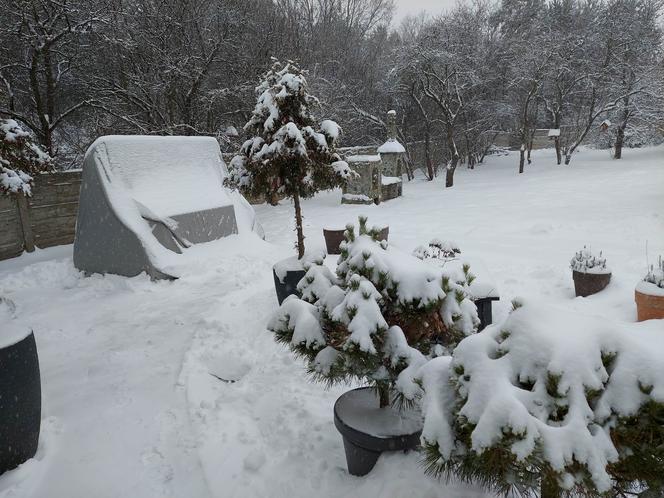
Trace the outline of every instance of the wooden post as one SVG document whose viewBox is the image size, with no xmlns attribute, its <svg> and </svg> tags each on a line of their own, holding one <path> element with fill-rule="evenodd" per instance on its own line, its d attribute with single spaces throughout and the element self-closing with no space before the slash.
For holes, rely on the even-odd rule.
<svg viewBox="0 0 664 498">
<path fill-rule="evenodd" d="M 24 247 L 27 252 L 34 252 L 35 248 L 35 240 L 30 221 L 29 210 L 27 200 L 25 195 L 19 193 L 15 196 L 16 198 L 23 236 L 24 242 Z"/>
</svg>

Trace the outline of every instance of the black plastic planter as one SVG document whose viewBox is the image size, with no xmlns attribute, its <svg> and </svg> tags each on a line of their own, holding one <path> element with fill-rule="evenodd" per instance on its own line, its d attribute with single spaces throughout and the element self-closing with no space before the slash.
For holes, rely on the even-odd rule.
<svg viewBox="0 0 664 498">
<path fill-rule="evenodd" d="M 367 420 L 375 419 L 376 409 L 381 411 L 386 410 L 397 416 L 400 412 L 395 407 L 378 408 L 378 398 L 373 388 L 365 387 L 349 391 L 338 398 L 334 407 L 334 422 L 337 429 L 342 434 L 348 470 L 350 474 L 357 476 L 363 476 L 369 473 L 374 467 L 381 453 L 385 451 L 407 451 L 419 447 L 422 428 L 421 417 L 418 412 L 409 412 L 418 414 L 417 422 L 411 420 L 406 423 L 404 428 L 396 434 L 383 433 L 376 435 L 367 432 L 366 427 L 361 427 L 356 422 L 358 414 L 362 414 L 363 406 L 368 399 L 376 405 L 360 418 Z"/>
<path fill-rule="evenodd" d="M 277 274 L 273 268 L 273 274 L 278 303 L 281 305 L 284 300 L 290 295 L 296 295 L 301 296 L 296 286 L 299 282 L 306 274 L 305 270 L 287 271 L 282 283 Z"/>
<path fill-rule="evenodd" d="M 488 325 L 492 324 L 492 301 L 496 301 L 500 299 L 496 297 L 488 297 L 484 298 L 481 298 L 474 301 L 477 308 L 478 316 L 480 320 L 480 324 L 478 330 L 479 331 L 483 330 Z"/>
<path fill-rule="evenodd" d="M 40 431 L 41 413 L 41 389 L 39 364 L 34 334 L 30 333 L 23 339 L 6 347 L 0 349 L 0 474 L 15 468 L 34 456 L 37 450 Z"/>
<path fill-rule="evenodd" d="M 609 285 L 611 277 L 611 273 L 584 273 L 573 270 L 573 278 L 576 296 L 586 297 L 599 292 Z"/>
</svg>

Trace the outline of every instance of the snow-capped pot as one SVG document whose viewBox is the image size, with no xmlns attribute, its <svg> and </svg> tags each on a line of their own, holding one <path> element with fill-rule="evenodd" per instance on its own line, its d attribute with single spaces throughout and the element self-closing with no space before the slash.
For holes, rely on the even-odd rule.
<svg viewBox="0 0 664 498">
<path fill-rule="evenodd" d="M 409 254 L 398 251 L 380 238 L 379 228 L 368 229 L 366 218 L 360 217 L 358 233 L 352 223 L 346 226 L 346 239 L 341 245 L 341 253 L 335 275 L 323 264 L 312 264 L 298 286 L 303 297 L 288 297 L 270 320 L 268 327 L 274 333 L 277 341 L 287 344 L 295 354 L 306 359 L 308 369 L 315 379 L 328 384 L 355 380 L 369 385 L 374 391 L 375 408 L 392 410 L 418 405 L 421 388 L 416 378 L 417 372 L 430 358 L 448 353 L 461 339 L 475 332 L 479 323 L 475 306 L 468 297 L 467 282 L 451 279 L 442 268 L 427 264 Z M 376 440 L 376 446 L 361 448 L 374 453 L 382 451 Z M 370 417 L 380 423 L 381 417 Z"/>
<path fill-rule="evenodd" d="M 599 256 L 595 256 L 584 246 L 582 250 L 578 251 L 572 259 L 570 263 L 575 289 L 576 296 L 586 297 L 599 292 L 605 288 L 609 283 L 611 278 L 611 271 L 606 264 L 606 259 L 602 257 L 602 252 L 600 251 Z"/>
<path fill-rule="evenodd" d="M 229 176 L 225 184 L 240 189 L 244 194 L 254 197 L 264 196 L 269 199 L 276 195 L 291 198 L 294 204 L 297 238 L 297 251 L 299 259 L 303 258 L 305 251 L 302 222 L 301 199 L 312 197 L 319 191 L 342 186 L 354 173 L 334 150 L 342 129 L 332 120 L 323 120 L 317 125 L 311 109 L 319 104 L 317 98 L 310 94 L 304 71 L 293 61 L 282 63 L 275 60 L 271 68 L 264 75 L 261 82 L 256 88 L 257 102 L 250 119 L 243 128 L 254 136 L 244 142 L 238 154 L 234 156 L 229 165 Z"/>
<path fill-rule="evenodd" d="M 324 228 L 323 233 L 326 245 L 327 253 L 330 254 L 340 254 L 341 251 L 340 246 L 345 239 L 345 233 L 346 229 L 328 229 Z M 389 226 L 386 226 L 380 230 L 378 239 L 387 241 L 389 236 Z"/>
<path fill-rule="evenodd" d="M 13 301 L 0 297 L 0 381 L 0 474 L 15 468 L 34 456 L 38 447 L 41 418 L 41 388 L 39 364 L 35 339 L 33 332 L 16 322 L 16 311 Z"/>
<path fill-rule="evenodd" d="M 422 437 L 428 473 L 482 484 L 498 495 L 510 493 L 520 496 L 567 497 L 630 496 L 633 490 L 645 491 L 638 496 L 662 496 L 664 468 L 664 365 L 661 360 L 664 342 L 661 326 L 655 322 L 633 323 L 611 322 L 600 317 L 576 314 L 526 303 L 514 310 L 500 326 L 492 326 L 463 340 L 451 356 L 432 359 L 421 371 L 425 422 Z"/>
<path fill-rule="evenodd" d="M 654 319 L 664 319 L 664 261 L 660 255 L 656 266 L 652 265 L 643 280 L 637 284 L 635 291 L 635 299 L 637 307 L 637 317 L 638 321 Z"/>
<path fill-rule="evenodd" d="M 290 295 L 301 296 L 298 286 L 299 283 L 305 275 L 311 264 L 322 265 L 325 259 L 326 255 L 325 251 L 317 250 L 306 251 L 302 259 L 295 256 L 277 262 L 273 267 L 273 276 L 277 298 L 279 305 Z"/>
<path fill-rule="evenodd" d="M 53 168 L 53 160 L 16 121 L 11 119 L 0 119 L 0 193 L 11 194 L 22 194 L 28 196 L 32 194 L 33 176 Z"/>
<path fill-rule="evenodd" d="M 419 246 L 413 251 L 413 255 L 420 259 L 438 259 L 443 261 L 456 258 L 461 252 L 460 248 L 455 242 L 447 240 L 432 239 L 427 246 Z"/>
</svg>

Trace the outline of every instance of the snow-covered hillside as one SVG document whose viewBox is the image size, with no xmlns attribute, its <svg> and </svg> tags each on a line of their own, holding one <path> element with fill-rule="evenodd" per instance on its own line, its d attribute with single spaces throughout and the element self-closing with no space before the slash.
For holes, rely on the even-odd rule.
<svg viewBox="0 0 664 498">
<path fill-rule="evenodd" d="M 43 389 L 43 428 L 38 457 L 0 478 L 0 498 L 171 497 L 175 498 L 326 497 L 420 497 L 469 498 L 486 496 L 480 491 L 457 484 L 446 485 L 424 476 L 416 453 L 383 455 L 372 473 L 363 478 L 350 477 L 346 470 L 342 441 L 332 422 L 332 403 L 346 388 L 340 385 L 328 391 L 307 381 L 303 365 L 264 328 L 277 305 L 270 267 L 279 259 L 292 254 L 295 237 L 291 205 L 284 203 L 277 207 L 262 205 L 255 210 L 266 232 L 267 243 L 251 235 L 233 237 L 191 248 L 182 278 L 174 282 L 151 282 L 147 277 L 85 276 L 73 268 L 70 246 L 54 248 L 0 263 L 0 295 L 15 301 L 20 322 L 34 329 L 40 354 Z M 635 321 L 634 286 L 646 272 L 646 242 L 651 263 L 664 249 L 664 147 L 626 151 L 626 160 L 612 161 L 606 151 L 581 151 L 570 166 L 556 166 L 552 151 L 535 151 L 533 164 L 518 176 L 516 155 L 489 158 L 474 170 L 458 169 L 453 189 L 444 189 L 443 178 L 430 183 L 420 178 L 404 184 L 404 196 L 378 206 L 340 205 L 340 191 L 325 192 L 303 203 L 307 247 L 323 246 L 322 228 L 340 228 L 365 213 L 373 225 L 389 224 L 390 243 L 408 252 L 434 238 L 456 241 L 467 258 L 480 259 L 491 271 L 503 298 L 495 306 L 494 321 L 505 317 L 512 297 L 523 296 L 535 301 L 620 322 Z M 614 274 L 607 290 L 589 298 L 575 298 L 568 261 L 583 245 L 603 254 Z"/>
</svg>

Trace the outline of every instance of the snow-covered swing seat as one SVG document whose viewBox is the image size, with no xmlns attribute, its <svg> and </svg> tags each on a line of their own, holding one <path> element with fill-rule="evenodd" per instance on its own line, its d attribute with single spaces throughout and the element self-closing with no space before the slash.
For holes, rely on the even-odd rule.
<svg viewBox="0 0 664 498">
<path fill-rule="evenodd" d="M 188 248 L 195 244 L 213 241 L 229 235 L 254 231 L 262 235 L 262 229 L 256 220 L 253 209 L 243 196 L 224 187 L 223 180 L 227 173 L 217 141 L 211 137 L 111 136 L 97 138 L 87 151 L 84 162 L 74 249 L 74 265 L 87 273 L 110 273 L 131 276 L 144 272 L 156 279 L 178 278 L 173 270 Z"/>
</svg>

